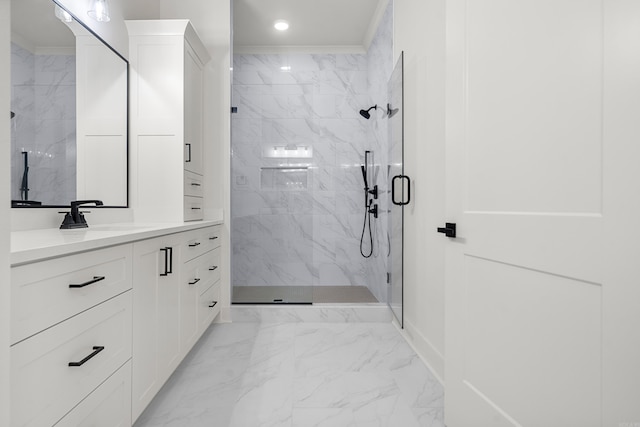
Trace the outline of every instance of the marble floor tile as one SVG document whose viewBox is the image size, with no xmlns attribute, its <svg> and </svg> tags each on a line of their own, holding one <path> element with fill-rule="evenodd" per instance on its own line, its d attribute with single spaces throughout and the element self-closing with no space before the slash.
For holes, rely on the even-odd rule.
<svg viewBox="0 0 640 427">
<path fill-rule="evenodd" d="M 391 323 L 257 323 L 243 322 L 212 325 L 137 421 L 135 426 L 251 427 L 364 426 L 443 427 L 443 388 Z"/>
</svg>

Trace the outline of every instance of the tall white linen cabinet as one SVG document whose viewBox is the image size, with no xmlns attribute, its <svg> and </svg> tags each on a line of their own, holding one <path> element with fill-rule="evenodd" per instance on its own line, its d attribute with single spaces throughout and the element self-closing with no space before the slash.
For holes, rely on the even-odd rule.
<svg viewBox="0 0 640 427">
<path fill-rule="evenodd" d="M 131 188 L 137 221 L 187 221 L 203 219 L 203 186 L 206 181 L 203 175 L 203 82 L 204 66 L 211 58 L 189 20 L 143 20 L 126 22 L 130 38 L 130 112 L 131 163 L 136 167 L 136 173 L 132 174 Z"/>
</svg>

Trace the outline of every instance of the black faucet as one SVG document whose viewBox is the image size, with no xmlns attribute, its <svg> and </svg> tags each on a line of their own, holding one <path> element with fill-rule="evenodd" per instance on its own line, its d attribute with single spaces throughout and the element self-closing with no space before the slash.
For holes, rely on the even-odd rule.
<svg viewBox="0 0 640 427">
<path fill-rule="evenodd" d="M 72 201 L 70 204 L 70 212 L 66 212 L 64 219 L 59 229 L 66 229 L 85 228 L 89 227 L 84 217 L 83 213 L 79 211 L 79 206 L 87 204 L 95 204 L 95 206 L 103 206 L 103 202 L 99 200 L 82 200 L 78 201 Z"/>
</svg>

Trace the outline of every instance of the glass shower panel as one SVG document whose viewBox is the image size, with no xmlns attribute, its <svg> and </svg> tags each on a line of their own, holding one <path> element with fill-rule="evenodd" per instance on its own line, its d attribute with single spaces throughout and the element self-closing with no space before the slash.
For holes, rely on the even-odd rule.
<svg viewBox="0 0 640 427">
<path fill-rule="evenodd" d="M 397 62 L 388 84 L 388 95 L 389 103 L 387 108 L 389 143 L 389 156 L 388 173 L 389 185 L 392 190 L 389 212 L 390 211 L 388 228 L 390 236 L 390 245 L 388 266 L 389 270 L 388 304 L 401 327 L 403 326 L 403 235 L 404 205 L 408 202 L 409 188 L 407 188 L 408 181 L 404 173 L 404 157 L 403 82 L 403 51 Z"/>
</svg>

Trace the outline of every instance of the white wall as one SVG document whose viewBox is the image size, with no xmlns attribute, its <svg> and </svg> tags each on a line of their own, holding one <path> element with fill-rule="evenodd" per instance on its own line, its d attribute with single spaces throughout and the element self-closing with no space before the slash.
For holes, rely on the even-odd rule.
<svg viewBox="0 0 640 427">
<path fill-rule="evenodd" d="M 404 74 L 405 154 L 405 173 L 412 178 L 412 203 L 405 209 L 404 286 L 404 324 L 406 336 L 440 379 L 444 380 L 444 249 L 445 237 L 436 232 L 436 228 L 443 225 L 445 221 L 444 165 L 445 117 L 445 0 L 394 0 L 394 62 L 403 50 L 405 54 Z"/>
<path fill-rule="evenodd" d="M 0 109 L 2 116 L 0 123 L 0 170 L 2 175 L 0 179 L 0 200 L 4 201 L 0 206 L 0 425 L 9 425 L 9 344 L 10 293 L 9 257 L 10 227 L 10 158 L 9 154 L 10 142 L 10 121 L 8 114 L 10 107 L 10 0 L 0 0 Z"/>
<path fill-rule="evenodd" d="M 102 23 L 91 19 L 86 13 L 90 8 L 90 0 L 55 0 L 88 26 L 102 38 L 126 58 L 128 58 L 128 49 L 129 45 L 128 38 L 128 34 L 124 23 L 123 12 L 123 7 L 128 0 L 108 0 L 109 8 L 111 19 L 109 23 Z"/>
</svg>

